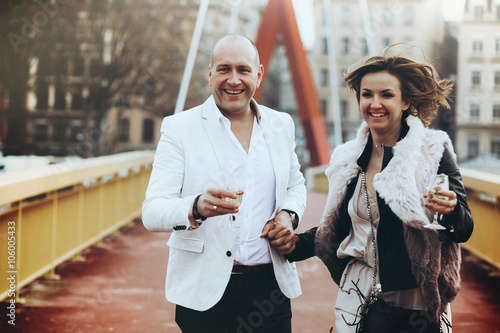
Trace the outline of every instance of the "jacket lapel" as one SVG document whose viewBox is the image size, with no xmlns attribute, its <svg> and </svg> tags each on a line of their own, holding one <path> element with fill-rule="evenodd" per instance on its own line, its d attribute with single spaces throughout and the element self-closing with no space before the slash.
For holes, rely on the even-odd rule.
<svg viewBox="0 0 500 333">
<path fill-rule="evenodd" d="M 276 184 L 275 188 L 276 204 L 275 209 L 279 208 L 281 195 L 280 191 L 281 187 L 281 183 L 283 180 L 282 174 L 279 170 L 280 166 L 279 162 L 283 161 L 282 156 L 283 152 L 289 150 L 283 150 L 282 144 L 286 137 L 283 133 L 277 133 L 278 128 L 273 128 L 272 125 L 278 123 L 282 125 L 277 119 L 274 119 L 274 115 L 263 107 L 259 105 L 253 100 L 254 105 L 257 109 L 260 117 L 259 125 L 262 129 L 265 141 L 268 148 L 273 167 Z"/>
<path fill-rule="evenodd" d="M 216 156 L 217 162 L 219 166 L 221 173 L 222 177 L 221 181 L 224 183 L 228 183 L 227 174 L 225 171 L 227 164 L 227 155 L 225 151 L 226 144 L 223 132 L 222 131 L 215 102 L 212 95 L 202 106 L 201 113 L 206 132 Z M 221 186 L 225 184 L 219 184 Z"/>
</svg>

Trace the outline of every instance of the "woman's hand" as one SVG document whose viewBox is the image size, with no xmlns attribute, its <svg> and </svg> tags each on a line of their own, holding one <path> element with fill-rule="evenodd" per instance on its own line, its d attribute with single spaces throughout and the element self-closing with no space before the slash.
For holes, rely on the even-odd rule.
<svg viewBox="0 0 500 333">
<path fill-rule="evenodd" d="M 432 198 L 430 202 L 426 202 L 425 207 L 435 212 L 445 215 L 449 214 L 453 212 L 457 203 L 457 196 L 455 192 L 451 191 L 443 191 L 441 190 L 436 193 L 437 195 Z M 442 199 L 436 196 L 448 197 L 446 199 Z M 423 197 L 427 199 L 427 193 Z"/>
<path fill-rule="evenodd" d="M 270 244 L 278 250 L 282 254 L 288 254 L 295 249 L 295 244 L 298 239 L 297 235 L 293 233 L 292 222 L 290 216 L 287 212 L 282 211 L 276 215 L 273 219 L 267 222 L 263 229 L 261 236 L 261 238 L 268 238 Z"/>
</svg>

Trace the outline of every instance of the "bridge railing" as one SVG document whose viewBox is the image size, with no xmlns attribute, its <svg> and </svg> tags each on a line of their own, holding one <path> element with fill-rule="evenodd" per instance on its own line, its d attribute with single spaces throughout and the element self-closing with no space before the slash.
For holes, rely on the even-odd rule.
<svg viewBox="0 0 500 333">
<path fill-rule="evenodd" d="M 0 175 L 0 301 L 8 297 L 17 296 L 20 289 L 41 276 L 54 274 L 56 266 L 69 259 L 79 255 L 82 250 L 97 243 L 123 226 L 141 216 L 141 206 L 149 179 L 154 152 L 150 151 L 125 153 L 83 160 L 81 159 L 53 165 L 42 169 L 13 172 Z"/>
<path fill-rule="evenodd" d="M 470 239 L 465 243 L 461 245 L 475 255 L 495 266 L 498 271 L 500 268 L 500 243 L 497 236 L 500 235 L 500 175 L 462 168 L 461 172 L 467 192 L 467 199 L 474 221 L 474 230 Z"/>
</svg>

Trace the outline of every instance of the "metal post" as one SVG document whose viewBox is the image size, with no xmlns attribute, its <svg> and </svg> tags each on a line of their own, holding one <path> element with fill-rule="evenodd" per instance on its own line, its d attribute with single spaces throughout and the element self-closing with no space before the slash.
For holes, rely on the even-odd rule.
<svg viewBox="0 0 500 333">
<path fill-rule="evenodd" d="M 366 0 L 359 0 L 359 5 L 360 7 L 365 34 L 365 39 L 367 44 L 368 54 L 373 57 L 376 53 L 376 51 L 374 39 L 371 22 L 371 19 L 368 7 L 367 2 Z"/>
<path fill-rule="evenodd" d="M 338 82 L 335 50 L 334 33 L 331 4 L 330 0 L 323 0 L 324 11 L 325 15 L 325 20 L 327 31 L 327 45 L 328 51 L 329 73 L 331 97 L 331 107 L 334 125 L 334 138 L 335 146 L 338 146 L 342 144 L 342 129 L 340 107 L 338 89 Z"/>
<path fill-rule="evenodd" d="M 209 3 L 209 0 L 201 0 L 196 22 L 186 64 L 184 71 L 180 89 L 175 108 L 174 114 L 181 112 L 183 110 L 188 89 L 197 53 L 205 19 Z"/>
<path fill-rule="evenodd" d="M 236 32 L 238 20 L 239 10 L 241 0 L 233 0 L 233 3 L 231 9 L 231 15 L 230 22 L 229 33 L 234 33 Z"/>
</svg>

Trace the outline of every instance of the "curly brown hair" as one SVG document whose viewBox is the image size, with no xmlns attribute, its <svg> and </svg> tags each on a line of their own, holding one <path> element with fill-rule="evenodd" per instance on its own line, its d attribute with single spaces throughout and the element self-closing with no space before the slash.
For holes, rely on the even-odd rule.
<svg viewBox="0 0 500 333">
<path fill-rule="evenodd" d="M 440 105 L 450 110 L 450 106 L 447 99 L 452 89 L 453 83 L 448 79 L 440 79 L 437 72 L 432 65 L 425 62 L 417 62 L 401 55 L 393 56 L 388 54 L 388 50 L 398 44 L 394 44 L 386 49 L 383 56 L 373 56 L 357 64 L 345 75 L 344 79 L 350 89 L 355 92 L 359 103 L 360 97 L 360 86 L 362 78 L 369 73 L 380 72 L 385 71 L 397 77 L 400 83 L 403 100 L 409 102 L 408 114 L 413 115 L 419 118 L 426 127 L 435 118 Z"/>
</svg>

